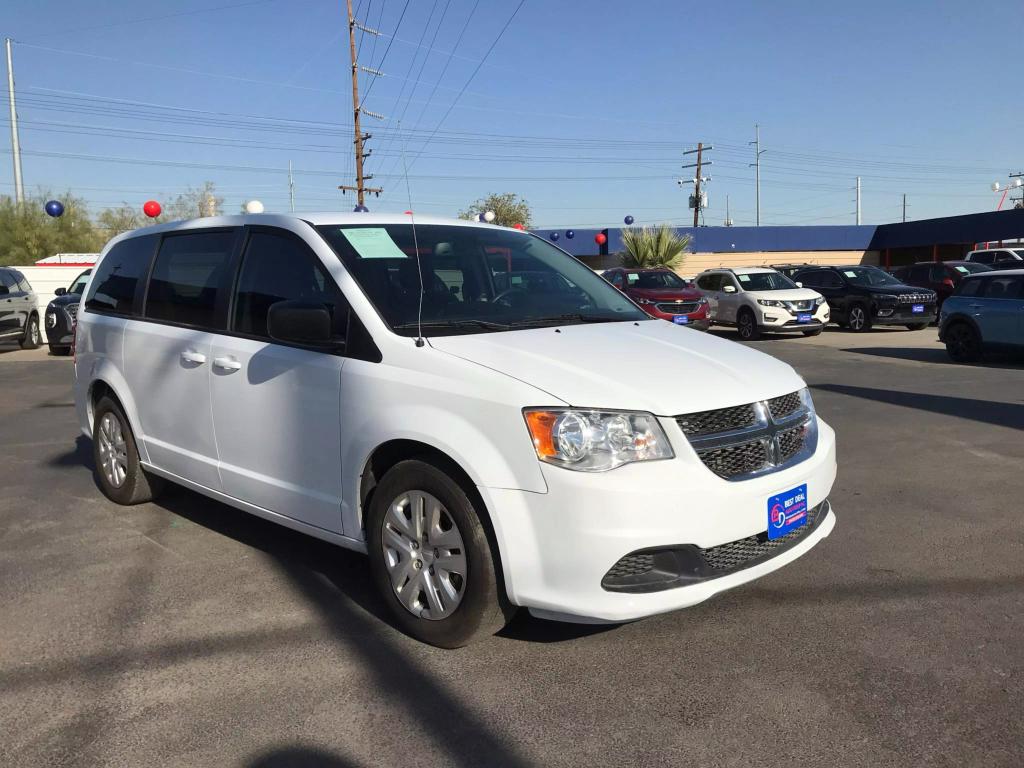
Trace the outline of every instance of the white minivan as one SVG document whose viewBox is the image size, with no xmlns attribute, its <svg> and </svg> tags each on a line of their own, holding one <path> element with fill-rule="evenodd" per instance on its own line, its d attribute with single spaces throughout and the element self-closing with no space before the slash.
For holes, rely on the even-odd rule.
<svg viewBox="0 0 1024 768">
<path fill-rule="evenodd" d="M 692 605 L 791 563 L 831 532 L 835 519 L 827 499 L 836 474 L 834 432 L 817 417 L 806 385 L 789 365 L 741 345 L 651 318 L 589 268 L 542 238 L 485 223 L 363 214 L 225 216 L 150 227 L 120 236 L 107 246 L 91 276 L 77 320 L 74 398 L 82 429 L 93 441 L 98 481 L 106 496 L 123 505 L 147 501 L 169 480 L 280 524 L 368 554 L 372 576 L 402 629 L 428 643 L 453 648 L 500 629 L 520 605 L 539 617 L 576 622 L 623 622 Z"/>
</svg>

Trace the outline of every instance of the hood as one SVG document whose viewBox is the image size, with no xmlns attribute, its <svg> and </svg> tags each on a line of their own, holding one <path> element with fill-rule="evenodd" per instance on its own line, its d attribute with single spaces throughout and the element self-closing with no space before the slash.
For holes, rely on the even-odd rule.
<svg viewBox="0 0 1024 768">
<path fill-rule="evenodd" d="M 660 320 L 632 322 L 583 324 L 549 328 L 430 338 L 431 347 L 478 364 L 530 384 L 571 406 L 644 411 L 666 416 L 732 406 L 787 394 L 806 386 L 790 365 L 740 344 Z M 532 403 L 539 406 L 555 403 Z"/>
<path fill-rule="evenodd" d="M 874 286 L 859 286 L 857 287 L 867 288 L 871 293 L 878 294 L 900 295 L 909 294 L 924 294 L 935 295 L 934 291 L 930 289 L 903 284 L 896 285 Z"/>
<path fill-rule="evenodd" d="M 764 291 L 752 291 L 758 298 L 775 299 L 785 301 L 805 301 L 817 299 L 822 295 L 810 288 L 795 288 L 797 289 Z"/>
<path fill-rule="evenodd" d="M 662 289 L 644 289 L 633 287 L 628 287 L 625 292 L 628 296 L 658 301 L 672 301 L 677 300 L 694 301 L 698 300 L 702 297 L 702 293 L 695 289 L 690 288 Z"/>
<path fill-rule="evenodd" d="M 51 306 L 60 307 L 67 306 L 67 305 L 80 303 L 82 296 L 79 294 L 62 294 L 64 295 L 54 297 L 49 303 Z"/>
</svg>

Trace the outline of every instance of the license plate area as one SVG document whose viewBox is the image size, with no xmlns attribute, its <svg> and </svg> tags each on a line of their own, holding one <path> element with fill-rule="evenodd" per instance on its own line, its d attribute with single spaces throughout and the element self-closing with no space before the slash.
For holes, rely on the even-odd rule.
<svg viewBox="0 0 1024 768">
<path fill-rule="evenodd" d="M 913 304 L 912 307 L 912 313 L 917 314 L 923 314 L 925 309 L 923 304 Z"/>
<path fill-rule="evenodd" d="M 810 323 L 812 319 L 812 315 L 808 313 L 799 313 L 797 318 L 798 323 Z"/>
<path fill-rule="evenodd" d="M 689 324 L 689 317 L 686 315 L 678 315 L 673 317 L 673 321 L 675 324 L 684 325 Z"/>
<path fill-rule="evenodd" d="M 780 538 L 807 523 L 808 519 L 807 490 L 807 485 L 803 484 L 785 492 L 769 497 L 767 504 L 767 535 L 769 540 Z"/>
</svg>

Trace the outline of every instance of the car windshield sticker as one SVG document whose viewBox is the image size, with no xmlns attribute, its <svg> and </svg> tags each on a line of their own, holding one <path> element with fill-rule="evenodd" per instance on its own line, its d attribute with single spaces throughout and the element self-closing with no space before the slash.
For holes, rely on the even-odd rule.
<svg viewBox="0 0 1024 768">
<path fill-rule="evenodd" d="M 955 269 L 960 272 L 965 274 L 969 273 L 969 271 L 966 267 L 962 266 L 956 266 Z"/>
<path fill-rule="evenodd" d="M 638 280 L 639 278 L 639 274 L 637 273 L 628 273 L 627 277 L 630 282 L 634 282 Z"/>
<path fill-rule="evenodd" d="M 744 282 L 745 283 L 750 281 L 750 279 L 749 275 L 743 274 L 739 275 L 738 276 L 740 282 Z"/>
<path fill-rule="evenodd" d="M 857 274 L 853 271 L 848 270 L 843 272 L 846 277 L 852 278 L 856 278 Z"/>
<path fill-rule="evenodd" d="M 386 229 L 382 228 L 358 228 L 356 229 L 341 229 L 342 233 L 356 251 L 360 257 L 365 259 L 384 258 L 408 258 L 406 254 L 401 251 L 391 238 Z"/>
</svg>

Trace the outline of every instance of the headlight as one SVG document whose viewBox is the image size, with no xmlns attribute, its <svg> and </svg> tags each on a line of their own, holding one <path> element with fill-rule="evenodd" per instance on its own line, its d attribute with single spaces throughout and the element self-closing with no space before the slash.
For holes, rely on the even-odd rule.
<svg viewBox="0 0 1024 768">
<path fill-rule="evenodd" d="M 783 301 L 770 299 L 757 299 L 757 303 L 764 306 L 779 307 L 785 307 L 785 303 Z"/>
<path fill-rule="evenodd" d="M 631 412 L 609 412 L 563 409 L 525 409 L 524 415 L 538 458 L 542 461 L 569 469 L 590 472 L 606 471 L 632 462 L 674 458 L 666 436 L 656 418 L 652 414 Z"/>
<path fill-rule="evenodd" d="M 898 302 L 898 298 L 896 295 L 882 294 L 878 294 L 874 297 L 877 301 L 890 302 Z"/>
<path fill-rule="evenodd" d="M 706 297 L 702 296 L 701 296 L 697 303 L 699 304 L 697 305 L 704 305 L 708 304 L 708 301 Z"/>
<path fill-rule="evenodd" d="M 51 329 L 56 326 L 56 314 L 52 309 L 47 311 L 46 316 L 46 326 Z"/>
<path fill-rule="evenodd" d="M 654 304 L 655 302 L 651 300 L 641 297 L 636 298 L 637 304 L 646 305 Z"/>
<path fill-rule="evenodd" d="M 815 299 L 815 306 L 819 306 L 825 302 L 825 301 L 824 297 L 819 296 L 819 297 Z"/>
</svg>

